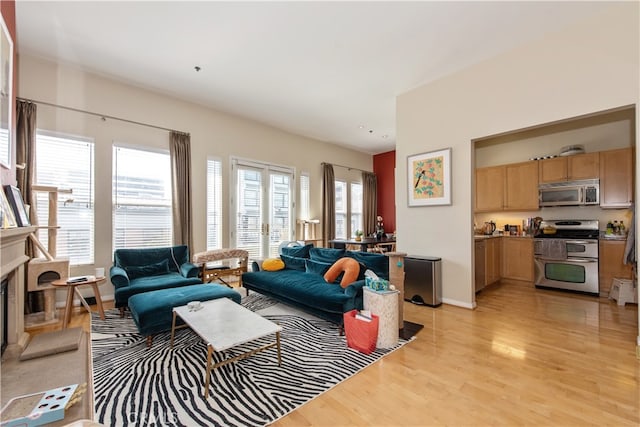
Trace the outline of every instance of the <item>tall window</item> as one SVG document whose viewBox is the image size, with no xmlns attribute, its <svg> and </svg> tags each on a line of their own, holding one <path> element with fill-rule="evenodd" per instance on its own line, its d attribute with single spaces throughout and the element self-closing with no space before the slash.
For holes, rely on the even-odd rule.
<svg viewBox="0 0 640 427">
<path fill-rule="evenodd" d="M 300 219 L 305 220 L 310 220 L 310 179 L 308 173 L 302 173 L 300 176 Z"/>
<path fill-rule="evenodd" d="M 208 159 L 207 162 L 207 250 L 218 249 L 222 248 L 222 161 L 215 159 Z"/>
<path fill-rule="evenodd" d="M 348 237 L 347 222 L 347 207 L 348 209 L 347 187 L 346 182 L 337 180 L 335 180 L 335 210 L 336 232 L 336 238 L 340 238 L 344 239 Z"/>
<path fill-rule="evenodd" d="M 57 135 L 37 130 L 36 139 L 36 162 L 35 181 L 38 185 L 55 187 L 66 190 L 70 189 L 72 193 L 58 193 L 57 223 L 58 227 L 56 241 L 56 256 L 68 258 L 71 265 L 92 264 L 94 260 L 94 144 L 92 139 Z M 39 225 L 47 225 L 49 217 L 49 193 L 38 191 L 36 195 L 36 209 Z M 41 228 L 38 232 L 38 237 L 45 247 L 49 247 L 48 230 Z"/>
<path fill-rule="evenodd" d="M 362 230 L 363 226 L 362 212 L 363 210 L 363 187 L 362 183 L 352 182 L 350 186 L 351 188 L 351 195 L 350 199 L 351 203 L 350 208 L 351 206 L 351 235 L 355 235 L 355 230 Z"/>
<path fill-rule="evenodd" d="M 114 249 L 145 247 L 160 247 L 172 245 L 172 215 L 170 159 L 167 152 L 138 149 L 119 146 L 113 146 L 113 208 L 114 228 L 113 226 Z"/>
</svg>

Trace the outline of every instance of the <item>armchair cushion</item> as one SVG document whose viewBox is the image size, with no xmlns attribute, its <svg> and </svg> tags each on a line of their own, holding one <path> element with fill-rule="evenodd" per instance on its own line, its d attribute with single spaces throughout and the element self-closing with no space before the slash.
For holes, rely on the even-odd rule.
<svg viewBox="0 0 640 427">
<path fill-rule="evenodd" d="M 131 280 L 141 277 L 154 276 L 169 273 L 168 259 L 163 260 L 152 264 L 140 266 L 128 266 L 124 267 L 125 272 L 126 271 L 129 278 Z"/>
</svg>

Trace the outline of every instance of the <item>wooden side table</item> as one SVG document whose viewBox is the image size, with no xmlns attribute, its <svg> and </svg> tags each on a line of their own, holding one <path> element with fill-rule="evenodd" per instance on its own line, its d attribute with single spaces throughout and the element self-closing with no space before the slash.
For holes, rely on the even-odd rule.
<svg viewBox="0 0 640 427">
<path fill-rule="evenodd" d="M 67 293 L 66 304 L 63 323 L 63 329 L 66 329 L 71 316 L 71 312 L 73 304 L 73 296 L 75 292 L 77 294 L 83 306 L 91 313 L 91 310 L 89 305 L 77 289 L 78 287 L 87 285 L 93 288 L 101 320 L 105 320 L 104 311 L 98 286 L 98 284 L 106 280 L 105 277 L 86 276 L 88 280 L 84 281 L 71 283 L 67 283 L 67 279 L 61 279 L 51 282 L 52 285 L 58 287 L 67 287 Z"/>
</svg>

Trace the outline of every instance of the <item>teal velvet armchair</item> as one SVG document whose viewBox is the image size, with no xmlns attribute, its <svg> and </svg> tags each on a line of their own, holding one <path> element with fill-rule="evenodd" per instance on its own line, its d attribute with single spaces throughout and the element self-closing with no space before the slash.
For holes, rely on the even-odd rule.
<svg viewBox="0 0 640 427">
<path fill-rule="evenodd" d="M 110 278 L 115 290 L 115 307 L 119 308 L 122 317 L 130 296 L 156 290 L 185 286 L 202 283 L 199 277 L 199 267 L 189 262 L 189 251 L 187 245 L 179 245 L 170 247 L 130 249 L 118 249 L 114 251 L 114 263 L 110 270 Z"/>
</svg>

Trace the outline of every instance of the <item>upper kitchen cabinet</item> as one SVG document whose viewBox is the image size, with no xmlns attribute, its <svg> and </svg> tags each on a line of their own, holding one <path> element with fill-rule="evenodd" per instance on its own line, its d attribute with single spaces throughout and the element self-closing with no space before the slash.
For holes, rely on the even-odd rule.
<svg viewBox="0 0 640 427">
<path fill-rule="evenodd" d="M 634 157 L 633 148 L 626 148 L 599 152 L 600 184 L 600 208 L 625 208 L 630 207 L 633 201 L 633 167 Z"/>
<path fill-rule="evenodd" d="M 538 195 L 538 166 L 536 161 L 524 162 L 476 169 L 475 212 L 493 212 L 507 210 L 521 211 L 526 210 L 539 210 Z"/>
<path fill-rule="evenodd" d="M 562 157 L 558 157 L 539 161 L 539 183 L 547 183 L 588 179 L 595 179 L 599 177 L 599 153 L 595 152 Z"/>
<path fill-rule="evenodd" d="M 475 171 L 476 184 L 475 199 L 475 212 L 491 212 L 503 210 L 504 204 L 505 170 L 505 166 L 496 166 L 492 167 L 478 168 Z"/>
<path fill-rule="evenodd" d="M 538 183 L 538 164 L 535 160 L 526 162 L 510 164 L 505 166 L 505 197 L 504 210 L 539 210 Z"/>
</svg>

